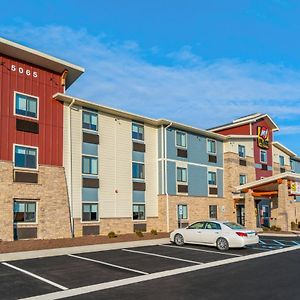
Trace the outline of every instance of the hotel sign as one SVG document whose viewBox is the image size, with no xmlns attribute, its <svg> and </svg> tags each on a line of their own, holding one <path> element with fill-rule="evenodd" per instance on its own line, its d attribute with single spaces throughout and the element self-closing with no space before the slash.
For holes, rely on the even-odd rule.
<svg viewBox="0 0 300 300">
<path fill-rule="evenodd" d="M 291 186 L 290 193 L 294 195 L 300 195 L 300 182 L 291 182 Z"/>
<path fill-rule="evenodd" d="M 268 149 L 269 147 L 269 129 L 265 126 L 261 126 L 257 127 L 257 139 L 258 147 L 262 148 L 263 149 Z"/>
</svg>

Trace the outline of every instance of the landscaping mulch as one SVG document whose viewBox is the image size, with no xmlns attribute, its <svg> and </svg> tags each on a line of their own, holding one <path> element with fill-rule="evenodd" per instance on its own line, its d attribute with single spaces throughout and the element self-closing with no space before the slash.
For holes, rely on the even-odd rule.
<svg viewBox="0 0 300 300">
<path fill-rule="evenodd" d="M 102 244 L 133 241 L 144 240 L 149 240 L 154 239 L 165 238 L 169 237 L 169 233 L 158 232 L 156 235 L 149 233 L 143 233 L 143 237 L 139 237 L 134 233 L 130 234 L 126 234 L 120 235 L 114 238 L 110 238 L 107 236 L 87 236 L 72 238 L 57 239 L 41 240 L 20 240 L 9 242 L 0 241 L 0 253 L 5 253 L 36 250 L 49 249 L 68 247 L 89 245 Z"/>
</svg>

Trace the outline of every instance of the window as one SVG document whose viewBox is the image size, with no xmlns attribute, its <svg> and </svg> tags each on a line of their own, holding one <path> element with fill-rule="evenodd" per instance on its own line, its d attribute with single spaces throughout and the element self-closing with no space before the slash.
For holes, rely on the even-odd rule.
<svg viewBox="0 0 300 300">
<path fill-rule="evenodd" d="M 82 201 L 91 202 L 97 202 L 98 200 L 98 188 L 91 188 L 83 187 L 82 190 Z"/>
<path fill-rule="evenodd" d="M 188 219 L 188 216 L 187 205 L 178 205 L 178 219 L 186 219 L 184 220 Z"/>
<path fill-rule="evenodd" d="M 97 131 L 98 129 L 98 115 L 99 114 L 90 112 L 84 111 L 82 113 L 82 127 L 85 129 L 94 130 L 92 131 Z"/>
<path fill-rule="evenodd" d="M 267 163 L 267 152 L 264 150 L 260 150 L 260 161 L 263 163 Z"/>
<path fill-rule="evenodd" d="M 145 220 L 145 205 L 143 204 L 133 204 L 133 220 Z"/>
<path fill-rule="evenodd" d="M 25 94 L 16 93 L 15 96 L 15 114 L 18 115 L 24 116 L 37 119 L 38 115 L 37 110 L 38 102 L 38 98 L 30 96 L 24 95 Z"/>
<path fill-rule="evenodd" d="M 186 168 L 182 168 L 178 167 L 177 170 L 177 181 L 180 182 L 187 182 L 187 170 Z"/>
<path fill-rule="evenodd" d="M 205 225 L 205 222 L 198 222 L 193 224 L 189 226 L 188 225 L 188 229 L 204 229 Z"/>
<path fill-rule="evenodd" d="M 89 143 L 85 142 L 83 142 L 82 145 L 82 153 L 88 155 L 98 156 L 98 144 Z"/>
<path fill-rule="evenodd" d="M 17 223 L 36 222 L 36 202 L 15 201 L 14 204 L 14 222 Z"/>
<path fill-rule="evenodd" d="M 14 156 L 15 163 L 15 167 L 24 168 L 37 169 L 37 149 L 35 148 L 20 146 L 15 145 L 15 158 Z"/>
<path fill-rule="evenodd" d="M 244 145 L 238 145 L 238 149 L 239 157 L 244 158 L 246 157 L 246 150 Z"/>
<path fill-rule="evenodd" d="M 186 137 L 186 133 L 178 131 L 176 131 L 176 146 L 181 147 L 182 147 L 186 148 L 187 146 L 186 139 L 187 141 Z"/>
<path fill-rule="evenodd" d="M 208 139 L 207 142 L 207 152 L 211 154 L 216 154 L 216 141 L 214 140 Z"/>
<path fill-rule="evenodd" d="M 243 185 L 247 183 L 247 176 L 243 174 L 240 174 L 240 185 Z"/>
<path fill-rule="evenodd" d="M 219 224 L 212 222 L 208 222 L 207 224 L 206 222 L 206 227 L 205 229 L 220 230 L 221 230 L 221 228 L 220 224 Z"/>
<path fill-rule="evenodd" d="M 285 161 L 284 156 L 280 155 L 279 156 L 279 160 L 280 166 L 285 166 Z"/>
<path fill-rule="evenodd" d="M 85 156 L 83 156 L 82 159 L 82 172 L 83 174 L 96 175 L 98 174 L 98 158 L 91 157 Z"/>
<path fill-rule="evenodd" d="M 294 172 L 295 172 L 295 161 L 291 160 L 290 159 L 291 171 Z"/>
<path fill-rule="evenodd" d="M 132 163 L 132 177 L 136 179 L 143 179 L 145 178 L 144 171 L 144 164 L 140 163 Z"/>
<path fill-rule="evenodd" d="M 98 221 L 98 204 L 83 204 L 82 207 L 82 221 Z"/>
<path fill-rule="evenodd" d="M 217 205 L 209 205 L 209 218 L 212 219 L 217 219 Z"/>
<path fill-rule="evenodd" d="M 208 184 L 211 185 L 216 185 L 216 172 L 213 172 L 209 171 L 208 174 Z"/>
<path fill-rule="evenodd" d="M 140 140 L 143 141 L 144 139 L 144 126 L 142 125 L 138 125 L 140 124 L 133 123 L 132 126 L 132 139 Z"/>
</svg>

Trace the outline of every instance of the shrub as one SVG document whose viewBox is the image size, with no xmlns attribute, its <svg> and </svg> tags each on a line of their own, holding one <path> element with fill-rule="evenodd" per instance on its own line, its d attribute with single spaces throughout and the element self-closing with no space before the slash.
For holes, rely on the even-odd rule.
<svg viewBox="0 0 300 300">
<path fill-rule="evenodd" d="M 157 235 L 158 234 L 157 231 L 158 230 L 152 229 L 151 232 L 152 235 Z"/>
<path fill-rule="evenodd" d="M 281 228 L 277 226 L 273 225 L 273 227 L 272 225 L 270 229 L 273 231 L 281 231 Z"/>
<path fill-rule="evenodd" d="M 116 233 L 112 231 L 108 233 L 108 237 L 111 238 L 115 238 L 118 236 L 115 234 Z"/>
<path fill-rule="evenodd" d="M 144 235 L 142 231 L 135 231 L 136 235 L 139 237 L 143 237 Z"/>
</svg>

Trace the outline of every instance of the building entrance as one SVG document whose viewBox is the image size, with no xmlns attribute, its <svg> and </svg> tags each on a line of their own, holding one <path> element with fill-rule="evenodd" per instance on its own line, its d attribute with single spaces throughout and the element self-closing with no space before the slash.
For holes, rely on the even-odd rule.
<svg viewBox="0 0 300 300">
<path fill-rule="evenodd" d="M 245 208 L 244 204 L 237 204 L 236 207 L 237 219 L 237 223 L 243 226 L 245 225 Z"/>
</svg>

